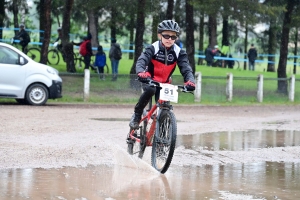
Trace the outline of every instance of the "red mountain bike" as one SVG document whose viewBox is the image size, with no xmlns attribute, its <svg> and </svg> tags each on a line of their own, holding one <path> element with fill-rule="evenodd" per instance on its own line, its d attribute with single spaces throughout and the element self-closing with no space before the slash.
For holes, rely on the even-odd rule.
<svg viewBox="0 0 300 200">
<path fill-rule="evenodd" d="M 182 92 L 194 93 L 186 90 L 185 86 L 179 85 L 164 84 L 149 80 L 147 84 L 151 86 L 156 87 L 160 90 L 159 99 L 156 104 L 152 106 L 152 98 L 148 105 L 148 110 L 144 109 L 144 112 L 141 120 L 138 129 L 131 129 L 127 138 L 128 149 L 128 153 L 132 155 L 136 155 L 142 159 L 146 146 L 152 146 L 151 161 L 152 166 L 158 171 L 164 174 L 168 169 L 171 163 L 175 149 L 177 133 L 177 124 L 175 116 L 173 112 L 172 113 L 173 108 L 170 102 L 177 103 L 178 99 L 178 93 L 177 89 L 180 88 Z"/>
</svg>

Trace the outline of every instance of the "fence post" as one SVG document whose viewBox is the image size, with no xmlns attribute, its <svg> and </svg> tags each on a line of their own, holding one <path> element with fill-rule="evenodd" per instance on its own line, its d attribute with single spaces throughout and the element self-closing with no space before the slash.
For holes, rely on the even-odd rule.
<svg viewBox="0 0 300 200">
<path fill-rule="evenodd" d="M 228 73 L 227 76 L 226 92 L 226 95 L 227 101 L 231 102 L 232 101 L 233 87 L 233 77 L 232 73 Z"/>
<path fill-rule="evenodd" d="M 263 102 L 263 75 L 259 74 L 261 75 L 258 75 L 258 77 L 257 82 L 258 80 L 257 87 L 257 100 L 259 103 Z"/>
<path fill-rule="evenodd" d="M 197 72 L 195 73 L 196 81 L 196 85 L 195 94 L 194 101 L 197 102 L 201 102 L 201 91 L 202 77 L 201 72 Z"/>
<path fill-rule="evenodd" d="M 293 74 L 290 79 L 290 87 L 289 96 L 289 100 L 292 102 L 294 102 L 295 88 L 295 75 Z"/>
<path fill-rule="evenodd" d="M 88 101 L 89 99 L 90 82 L 90 71 L 89 69 L 85 69 L 84 72 L 84 101 Z"/>
</svg>

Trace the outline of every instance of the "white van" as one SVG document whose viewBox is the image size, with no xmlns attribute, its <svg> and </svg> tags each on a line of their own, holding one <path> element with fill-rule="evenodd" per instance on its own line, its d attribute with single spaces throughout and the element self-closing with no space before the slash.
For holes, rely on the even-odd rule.
<svg viewBox="0 0 300 200">
<path fill-rule="evenodd" d="M 62 80 L 59 75 L 57 70 L 49 66 L 42 64 L 38 63 L 34 61 L 22 52 L 16 48 L 8 44 L 0 42 L 0 98 L 14 98 L 18 102 L 23 104 L 36 105 L 44 105 L 48 99 L 54 99 L 62 97 Z"/>
</svg>

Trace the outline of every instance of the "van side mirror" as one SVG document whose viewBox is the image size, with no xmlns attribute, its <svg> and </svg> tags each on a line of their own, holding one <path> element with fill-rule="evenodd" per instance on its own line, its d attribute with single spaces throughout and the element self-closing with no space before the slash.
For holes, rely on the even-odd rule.
<svg viewBox="0 0 300 200">
<path fill-rule="evenodd" d="M 25 61 L 23 57 L 20 57 L 19 59 L 19 63 L 20 65 L 24 65 L 25 63 Z"/>
</svg>

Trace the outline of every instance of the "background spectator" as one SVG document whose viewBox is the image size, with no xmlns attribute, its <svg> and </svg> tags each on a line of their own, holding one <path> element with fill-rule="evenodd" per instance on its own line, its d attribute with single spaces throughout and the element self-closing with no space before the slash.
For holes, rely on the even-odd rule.
<svg viewBox="0 0 300 200">
<path fill-rule="evenodd" d="M 249 66 L 249 70 L 250 70 L 254 71 L 255 69 L 255 61 L 257 57 L 257 51 L 255 47 L 254 48 L 254 44 L 251 44 L 251 46 L 248 52 Z"/>
</svg>

